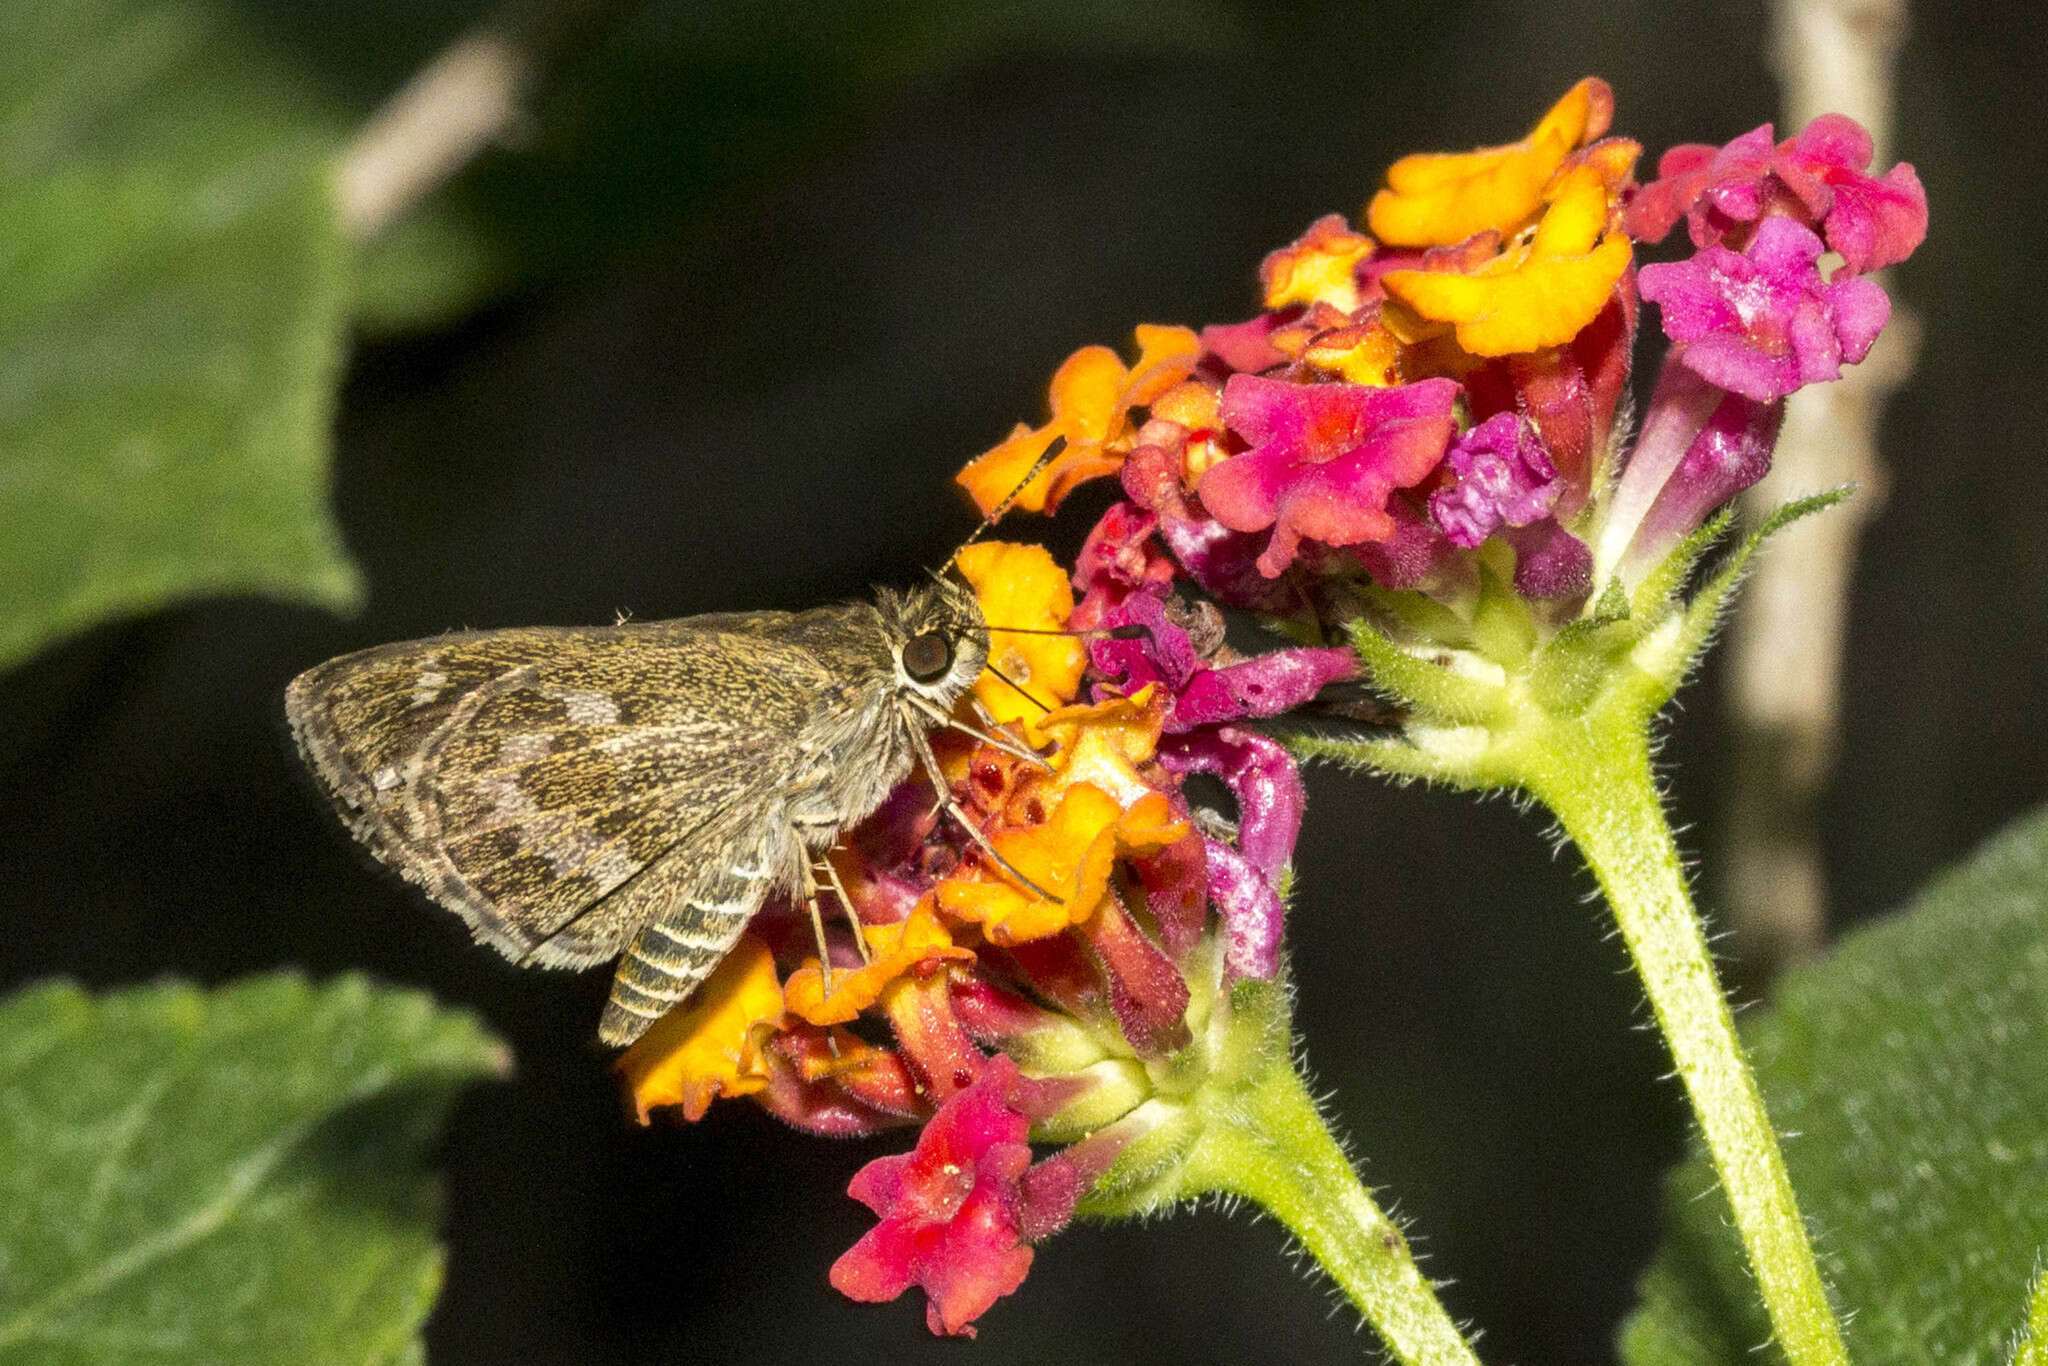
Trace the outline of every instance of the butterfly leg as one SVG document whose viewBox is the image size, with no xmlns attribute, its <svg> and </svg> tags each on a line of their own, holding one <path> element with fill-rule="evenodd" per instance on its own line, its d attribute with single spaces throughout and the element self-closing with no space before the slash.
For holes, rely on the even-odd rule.
<svg viewBox="0 0 2048 1366">
<path fill-rule="evenodd" d="M 966 725 L 927 700 L 912 695 L 905 700 L 931 719 L 934 724 L 971 736 L 1001 751 L 1031 763 L 1044 772 L 1052 772 L 1052 766 L 1044 756 L 1023 746 L 1003 732 L 991 714 L 976 700 L 974 704 L 978 714 L 985 720 L 986 729 Z"/>
<path fill-rule="evenodd" d="M 839 875 L 828 854 L 817 859 L 817 867 L 822 870 L 839 899 L 850 930 L 863 963 L 872 963 L 872 955 L 868 946 L 860 917 Z"/>
<path fill-rule="evenodd" d="M 916 724 L 916 717 L 907 711 L 904 719 L 922 769 L 939 796 L 939 808 L 949 814 L 996 865 L 1036 895 L 1056 905 L 1065 904 L 1064 899 L 1042 887 L 1014 866 L 992 843 L 967 811 L 955 799 L 924 733 Z"/>
<path fill-rule="evenodd" d="M 813 929 L 819 958 L 822 990 L 825 997 L 832 994 L 832 965 L 817 894 L 818 888 L 811 863 L 805 862 L 803 870 L 803 899 Z"/>
</svg>

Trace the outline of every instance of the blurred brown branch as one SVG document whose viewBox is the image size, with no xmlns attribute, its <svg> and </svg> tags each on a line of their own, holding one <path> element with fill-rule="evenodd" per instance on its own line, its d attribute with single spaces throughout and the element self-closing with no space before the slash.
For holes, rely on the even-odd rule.
<svg viewBox="0 0 2048 1366">
<path fill-rule="evenodd" d="M 1841 659 L 1855 558 L 1862 530 L 1883 504 L 1886 480 L 1877 451 L 1877 430 L 1887 396 L 1911 373 L 1919 328 L 1901 308 L 1870 357 L 1835 383 L 1810 386 L 1792 397 L 1771 475 L 1745 495 L 1745 513 L 1755 518 L 1790 497 L 1848 483 L 1857 485 L 1857 497 L 1826 515 L 1789 528 L 1760 558 L 1731 624 L 1729 698 L 1736 740 L 1724 897 L 1743 977 L 1758 985 L 1819 948 L 1826 927 L 1827 895 L 1816 808 L 1832 767 L 1838 732 Z M 1904 0 L 1777 0 L 1772 55 L 1785 90 L 1784 136 L 1828 110 L 1849 114 L 1872 132 L 1881 171 L 1892 129 L 1892 68 L 1907 25 Z"/>
<path fill-rule="evenodd" d="M 336 165 L 334 180 L 337 208 L 345 235 L 357 241 L 372 240 L 491 145 L 515 141 L 522 135 L 528 98 L 563 54 L 630 8 L 626 0 L 555 0 L 511 5 L 457 40 L 423 68 L 362 126 Z"/>
</svg>

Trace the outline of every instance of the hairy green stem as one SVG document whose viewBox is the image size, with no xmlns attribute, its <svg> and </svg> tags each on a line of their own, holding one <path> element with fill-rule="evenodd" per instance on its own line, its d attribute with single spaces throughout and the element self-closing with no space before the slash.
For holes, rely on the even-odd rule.
<svg viewBox="0 0 2048 1366">
<path fill-rule="evenodd" d="M 2027 1323 L 2016 1346 L 2011 1366 L 2048 1366 L 2048 1269 L 2038 1274 L 2034 1283 Z"/>
<path fill-rule="evenodd" d="M 1835 1366 L 1848 1360 L 1775 1134 L 1722 992 L 1653 779 L 1640 723 L 1602 724 L 1598 712 L 1552 726 L 1529 756 L 1523 778 L 1529 791 L 1555 814 L 1601 885 L 1645 988 L 1699 1122 L 1781 1347 L 1794 1366 Z"/>
<path fill-rule="evenodd" d="M 1287 1227 L 1380 1336 L 1389 1352 L 1407 1366 L 1438 1366 L 1441 1362 L 1477 1366 L 1478 1360 L 1416 1263 L 1401 1232 L 1376 1205 L 1291 1064 L 1279 1058 L 1248 1086 L 1234 1093 L 1228 1112 L 1214 1113 L 1186 1163 L 1185 1187 L 1232 1193 L 1257 1203 Z"/>
</svg>

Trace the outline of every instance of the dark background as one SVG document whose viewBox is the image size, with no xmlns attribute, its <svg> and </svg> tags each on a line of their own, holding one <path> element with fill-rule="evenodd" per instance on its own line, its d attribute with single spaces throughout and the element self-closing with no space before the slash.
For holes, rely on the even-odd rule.
<svg viewBox="0 0 2048 1366">
<path fill-rule="evenodd" d="M 449 1282 L 428 1334 L 435 1362 L 1131 1361 L 1358 1360 L 1353 1315 L 1289 1265 L 1274 1225 L 1208 1212 L 1060 1235 L 970 1348 L 928 1339 L 917 1294 L 879 1310 L 842 1302 L 823 1276 L 868 1220 L 841 1192 L 858 1166 L 906 1138 L 843 1145 L 794 1135 L 745 1104 L 719 1105 L 700 1126 L 630 1127 L 592 1036 L 605 978 L 517 973 L 360 856 L 298 778 L 278 700 L 292 674 L 337 652 L 434 631 L 816 603 L 915 578 L 973 525 L 948 476 L 1018 419 L 1040 420 L 1049 372 L 1078 344 L 1127 341 L 1133 323 L 1233 321 L 1253 311 L 1256 261 L 1326 210 L 1354 213 L 1394 155 L 1511 139 L 1582 73 L 1614 83 L 1618 130 L 1647 144 L 1725 139 L 1776 113 L 1760 5 L 1204 6 L 1210 26 L 1141 40 L 1010 42 L 812 96 L 803 61 L 768 44 L 716 80 L 651 62 L 618 98 L 648 124 L 624 198 L 652 220 L 601 251 L 551 236 L 547 213 L 517 226 L 541 267 L 489 308 L 444 329 L 362 339 L 339 407 L 335 503 L 371 595 L 353 621 L 253 600 L 207 603 L 96 631 L 0 679 L 0 985 L 58 973 L 109 986 L 175 973 L 210 982 L 281 965 L 370 972 L 474 1007 L 516 1046 L 518 1075 L 467 1098 L 446 1141 Z M 1681 1150 L 1684 1107 L 1587 880 L 1531 812 L 1317 771 L 1290 933 L 1307 1055 L 1359 1150 L 1492 1361 L 1601 1361 L 1655 1240 L 1658 1174 Z M 2047 792 L 2047 481 L 2040 466 L 2042 96 L 2048 61 L 2033 3 L 1922 6 L 1900 69 L 1896 154 L 1917 164 L 1933 201 L 1934 234 L 1897 283 L 1927 327 L 1920 366 L 1884 428 L 1892 491 L 1867 539 L 1853 606 L 1844 755 L 1823 809 L 1836 926 L 1882 910 Z M 353 94 L 390 86 L 438 36 L 427 21 L 378 29 L 375 8 L 304 15 L 279 2 L 262 19 Z M 1727 759 L 1713 669 L 1684 694 L 1664 751 L 1689 849 L 1715 849 Z M 1070 550 L 1102 501 L 1079 498 L 1048 535 Z M 504 153 L 458 190 L 485 201 L 519 158 Z M 545 107 L 527 163 L 551 148 Z M 794 5 L 788 51 L 807 50 Z"/>
</svg>

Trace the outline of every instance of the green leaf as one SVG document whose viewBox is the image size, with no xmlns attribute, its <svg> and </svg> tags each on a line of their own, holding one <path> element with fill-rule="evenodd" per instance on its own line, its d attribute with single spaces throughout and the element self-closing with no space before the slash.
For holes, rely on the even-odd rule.
<svg viewBox="0 0 2048 1366">
<path fill-rule="evenodd" d="M 1823 961 L 1788 978 L 1778 1003 L 1746 1031 L 1775 1125 L 1792 1134 L 1785 1153 L 1804 1211 L 1813 1224 L 1855 1360 L 1894 1365 L 1990 1366 L 2007 1361 L 2027 1317 L 2030 1282 L 2048 1235 L 2048 812 L 2020 823 L 1925 891 L 1907 912 L 1849 936 Z M 1697 1156 L 1678 1169 L 1668 1185 L 1668 1239 L 1641 1285 L 1643 1305 L 1623 1330 L 1624 1358 L 1635 1366 L 1759 1361 L 1753 1348 L 1768 1336 L 1720 1197 Z"/>
<path fill-rule="evenodd" d="M 209 992 L 169 984 L 94 996 L 66 983 L 33 987 L 0 1004 L 0 1358 L 10 1363 L 350 1363 L 419 1361 L 417 1331 L 438 1291 L 442 1257 L 434 1238 L 436 1190 L 425 1166 L 450 1101 L 466 1081 L 504 1066 L 504 1052 L 469 1016 L 439 1009 L 423 994 L 379 988 L 350 977 L 317 988 L 294 976 L 271 976 Z"/>
<path fill-rule="evenodd" d="M 346 262 L 332 222 L 324 174 L 333 139 L 308 99 L 225 12 L 213 6 L 125 0 L 44 0 L 0 7 L 0 328 L 0 668 L 90 623 L 203 593 L 260 592 L 339 608 L 355 602 L 359 584 L 327 512 L 327 431 L 345 332 Z"/>
</svg>

